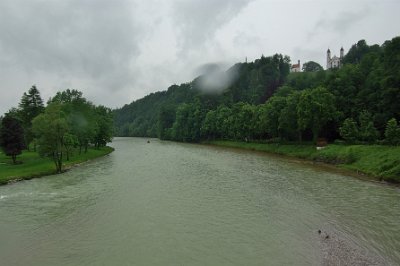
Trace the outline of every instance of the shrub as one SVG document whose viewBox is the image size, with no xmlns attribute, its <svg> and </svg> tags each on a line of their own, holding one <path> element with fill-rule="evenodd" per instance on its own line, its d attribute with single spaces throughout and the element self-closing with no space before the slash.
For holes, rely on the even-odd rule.
<svg viewBox="0 0 400 266">
<path fill-rule="evenodd" d="M 400 127 L 399 127 L 395 118 L 393 118 L 389 120 L 386 126 L 385 135 L 385 139 L 388 144 L 393 145 L 399 145 L 400 143 Z"/>
</svg>

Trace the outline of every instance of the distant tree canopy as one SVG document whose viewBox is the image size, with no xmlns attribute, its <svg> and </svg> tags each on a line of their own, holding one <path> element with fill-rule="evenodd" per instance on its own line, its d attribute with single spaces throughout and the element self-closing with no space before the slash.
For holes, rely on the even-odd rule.
<svg viewBox="0 0 400 266">
<path fill-rule="evenodd" d="M 36 86 L 32 86 L 27 93 L 23 94 L 18 108 L 12 108 L 1 121 L 1 143 L 7 155 L 13 156 L 14 162 L 16 155 L 20 154 L 23 148 L 28 148 L 29 144 L 33 144 L 34 149 L 38 148 L 39 154 L 52 158 L 56 166 L 57 172 L 61 172 L 63 157 L 69 160 L 70 154 L 76 151 L 80 153 L 87 151 L 89 144 L 97 148 L 104 146 L 111 141 L 113 134 L 113 114 L 111 110 L 103 106 L 97 106 L 86 100 L 81 91 L 68 89 L 59 92 L 48 101 L 48 105 L 45 107 Z"/>
<path fill-rule="evenodd" d="M 62 161 L 64 155 L 68 160 L 71 152 L 77 147 L 80 154 L 83 149 L 86 153 L 89 144 L 93 144 L 97 148 L 105 145 L 111 141 L 113 133 L 113 122 L 112 113 L 110 109 L 103 106 L 95 106 L 84 98 L 82 92 L 69 89 L 58 93 L 50 99 L 44 113 L 36 117 L 32 123 L 35 136 L 37 136 L 37 141 L 39 148 L 39 154 L 52 158 L 56 166 L 58 172 L 62 172 Z"/>
<path fill-rule="evenodd" d="M 283 85 L 289 73 L 290 61 L 289 57 L 277 54 L 270 57 L 262 57 L 250 63 L 239 63 L 227 70 L 227 75 L 231 78 L 230 82 L 226 88 L 217 94 L 208 94 L 203 91 L 201 84 L 201 78 L 198 78 L 189 83 L 185 83 L 180 85 L 172 85 L 166 91 L 153 93 L 128 105 L 114 111 L 114 119 L 116 130 L 116 135 L 121 136 L 133 136 L 168 137 L 172 131 L 167 129 L 175 122 L 176 114 L 179 105 L 184 103 L 200 105 L 202 112 L 214 109 L 221 105 L 230 106 L 238 102 L 247 102 L 251 104 L 258 104 L 263 103 L 274 94 L 278 87 Z M 165 118 L 161 122 L 159 118 Z"/>
<path fill-rule="evenodd" d="M 313 72 L 322 71 L 323 69 L 323 67 L 319 64 L 313 61 L 309 61 L 305 63 L 304 62 L 302 69 L 305 72 Z"/>
<path fill-rule="evenodd" d="M 289 73 L 290 58 L 278 54 L 270 57 L 262 57 L 250 63 L 240 63 L 227 70 L 230 76 L 234 76 L 230 84 L 218 94 L 208 94 L 201 90 L 201 80 L 205 77 L 200 77 L 189 83 L 171 86 L 167 91 L 154 93 L 114 111 L 115 134 L 119 136 L 147 136 L 173 140 L 195 142 L 205 139 L 262 140 L 315 140 L 319 136 L 332 141 L 340 137 L 349 142 L 359 142 L 372 143 L 384 137 L 387 143 L 396 143 L 396 127 L 394 121 L 400 120 L 400 37 L 396 37 L 380 46 L 376 45 L 369 46 L 364 40 L 357 42 L 344 57 L 343 66 L 339 69 L 324 71 L 318 63 L 311 61 L 304 64 L 304 73 Z"/>
</svg>

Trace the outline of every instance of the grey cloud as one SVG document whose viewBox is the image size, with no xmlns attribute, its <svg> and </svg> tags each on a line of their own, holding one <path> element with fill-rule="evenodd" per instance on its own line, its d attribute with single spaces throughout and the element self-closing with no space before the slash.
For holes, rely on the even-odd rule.
<svg viewBox="0 0 400 266">
<path fill-rule="evenodd" d="M 76 0 L 66 1 L 0 1 L 0 15 L 1 19 L 0 28 L 0 64 L 4 66 L 19 64 L 27 72 L 33 72 L 40 71 L 50 73 L 57 73 L 59 77 L 90 78 L 106 81 L 107 86 L 120 87 L 124 79 L 126 84 L 133 81 L 129 70 L 130 59 L 139 53 L 138 41 L 142 33 L 133 21 L 131 11 L 134 7 L 131 1 L 119 1 L 97 0 L 80 1 Z"/>
<path fill-rule="evenodd" d="M 291 58 L 292 63 L 293 62 L 297 62 L 297 60 L 300 60 L 302 64 L 309 61 L 314 61 L 320 63 L 324 68 L 324 62 L 326 55 L 326 49 L 324 46 L 320 47 L 317 48 L 319 49 L 311 49 L 304 47 L 300 46 L 293 48 L 293 53 L 292 53 L 295 57 Z"/>
<path fill-rule="evenodd" d="M 253 0 L 222 0 L 218 1 L 212 0 L 202 0 L 192 1 L 178 0 L 173 7 L 173 16 L 176 27 L 180 30 L 179 43 L 181 52 L 195 51 L 200 46 L 204 46 L 205 42 L 206 42 L 213 38 L 217 30 L 237 16 L 241 10 L 249 4 Z"/>
<path fill-rule="evenodd" d="M 239 47 L 244 47 L 255 46 L 259 47 L 267 38 L 263 38 L 259 36 L 253 35 L 246 32 L 241 31 L 237 33 L 233 40 L 234 44 Z"/>
<path fill-rule="evenodd" d="M 361 21 L 367 17 L 370 13 L 370 9 L 367 5 L 363 9 L 356 12 L 349 11 L 345 11 L 340 13 L 334 18 L 325 17 L 318 20 L 315 25 L 312 31 L 308 35 L 308 39 L 312 39 L 317 35 L 323 32 L 327 32 L 331 33 L 334 32 L 343 35 L 350 31 L 353 25 Z"/>
</svg>

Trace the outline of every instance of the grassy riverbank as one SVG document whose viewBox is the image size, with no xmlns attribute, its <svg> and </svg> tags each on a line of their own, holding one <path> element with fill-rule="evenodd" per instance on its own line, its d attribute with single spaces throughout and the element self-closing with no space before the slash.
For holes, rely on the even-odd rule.
<svg viewBox="0 0 400 266">
<path fill-rule="evenodd" d="M 53 161 L 48 158 L 43 158 L 38 155 L 38 153 L 30 151 L 23 151 L 23 153 L 17 157 L 17 160 L 23 162 L 20 164 L 13 165 L 10 157 L 4 155 L 4 153 L 0 153 L 0 185 L 5 184 L 11 181 L 18 180 L 29 179 L 46 175 L 50 175 L 55 173 L 55 166 Z M 79 155 L 77 152 L 71 156 L 69 161 L 64 160 L 63 165 L 63 169 L 67 169 L 72 166 L 95 158 L 103 156 L 112 152 L 114 149 L 110 147 L 103 147 L 99 149 L 89 149 L 87 153 L 83 153 Z"/>
<path fill-rule="evenodd" d="M 365 174 L 379 180 L 384 180 L 390 182 L 400 183 L 400 147 L 377 145 L 339 145 L 331 144 L 319 151 L 312 145 L 286 144 L 275 144 L 253 143 L 226 141 L 208 141 L 207 144 L 229 147 L 240 148 L 266 152 L 290 156 L 337 165 L 339 167 Z"/>
</svg>

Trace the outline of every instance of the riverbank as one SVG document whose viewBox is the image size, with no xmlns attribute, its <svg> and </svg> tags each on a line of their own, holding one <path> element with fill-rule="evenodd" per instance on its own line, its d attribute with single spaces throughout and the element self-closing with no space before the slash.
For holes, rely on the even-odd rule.
<svg viewBox="0 0 400 266">
<path fill-rule="evenodd" d="M 319 238 L 322 254 L 322 261 L 321 265 L 367 265 L 371 266 L 388 265 L 392 265 L 383 257 L 374 252 L 363 247 L 347 236 L 336 230 L 332 228 L 329 228 L 329 231 L 321 230 L 318 232 Z"/>
<path fill-rule="evenodd" d="M 203 143 L 213 145 L 236 148 L 246 149 L 284 155 L 309 160 L 331 164 L 341 168 L 353 171 L 359 174 L 367 175 L 375 180 L 382 180 L 393 183 L 400 183 L 400 147 L 377 145 L 341 145 L 331 144 L 320 150 L 316 150 L 315 145 L 285 144 L 276 144 L 254 143 L 227 141 L 209 141 Z"/>
<path fill-rule="evenodd" d="M 55 166 L 53 161 L 48 158 L 40 157 L 38 153 L 31 151 L 23 151 L 23 153 L 16 158 L 23 163 L 13 165 L 9 156 L 5 156 L 4 153 L 0 153 L 0 186 L 15 181 L 24 180 L 55 174 Z M 86 154 L 82 152 L 81 154 L 75 153 L 71 156 L 69 161 L 63 160 L 63 169 L 69 169 L 74 166 L 93 159 L 104 156 L 115 150 L 110 147 L 103 147 L 99 149 L 89 148 Z"/>
</svg>

